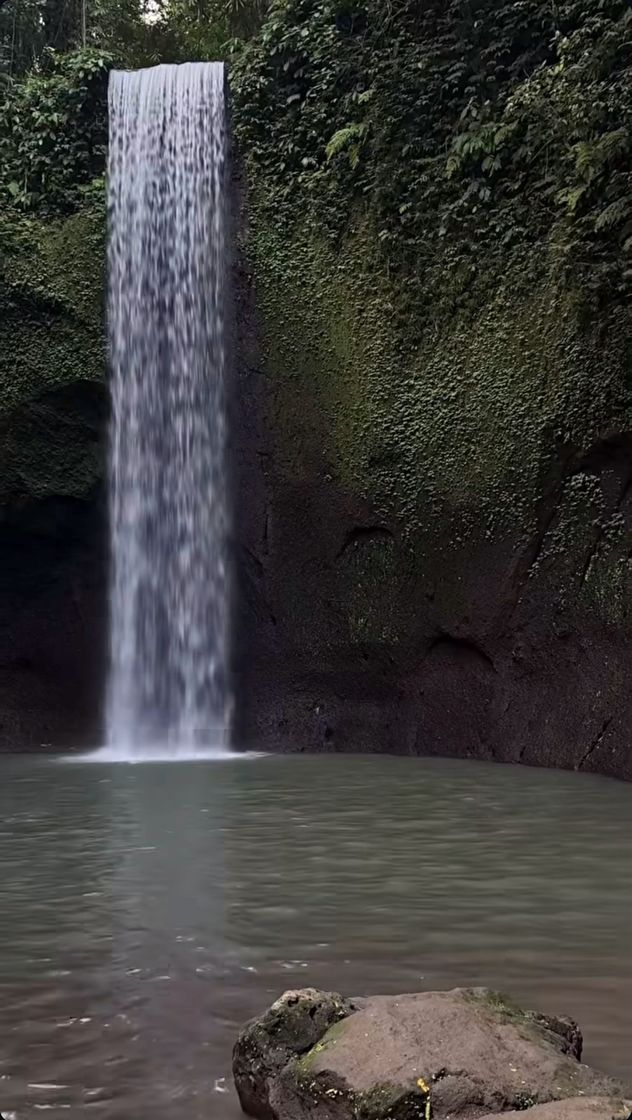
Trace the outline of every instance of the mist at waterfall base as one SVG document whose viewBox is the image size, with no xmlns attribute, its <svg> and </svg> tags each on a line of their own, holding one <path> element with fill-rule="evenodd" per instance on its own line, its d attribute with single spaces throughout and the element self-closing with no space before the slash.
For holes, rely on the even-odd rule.
<svg viewBox="0 0 632 1120">
<path fill-rule="evenodd" d="M 102 761 L 227 757 L 231 706 L 228 678 L 228 584 L 226 544 L 228 518 L 225 455 L 225 305 L 224 184 L 225 148 L 224 67 L 219 63 L 196 63 L 111 74 L 109 92 L 109 321 L 112 405 L 109 472 L 110 558 L 110 668 L 106 700 L 106 745 L 93 757 Z"/>
</svg>

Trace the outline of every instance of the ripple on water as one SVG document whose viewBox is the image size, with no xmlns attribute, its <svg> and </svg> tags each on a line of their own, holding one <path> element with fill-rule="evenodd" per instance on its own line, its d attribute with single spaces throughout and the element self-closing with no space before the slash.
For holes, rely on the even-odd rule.
<svg viewBox="0 0 632 1120">
<path fill-rule="evenodd" d="M 230 1054 L 238 1026 L 289 985 L 311 983 L 355 994 L 480 983 L 507 988 L 529 1004 L 577 1016 L 587 1034 L 586 1058 L 615 1072 L 632 1073 L 627 1043 L 632 1027 L 632 965 L 628 947 L 632 910 L 632 787 L 592 777 L 435 760 L 322 756 L 223 760 L 222 765 L 93 766 L 14 757 L 0 759 L 0 876 L 4 891 L 0 916 L 0 1112 L 23 1120 L 41 1110 L 78 1120 L 93 1111 L 110 1120 L 238 1120 L 230 1076 Z"/>
</svg>

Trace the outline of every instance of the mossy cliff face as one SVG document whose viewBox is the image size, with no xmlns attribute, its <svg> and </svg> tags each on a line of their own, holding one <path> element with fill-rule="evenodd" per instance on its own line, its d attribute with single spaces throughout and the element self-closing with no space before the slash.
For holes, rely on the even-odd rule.
<svg viewBox="0 0 632 1120">
<path fill-rule="evenodd" d="M 236 371 L 231 427 L 235 490 L 237 739 L 278 747 L 448 753 L 586 768 L 632 777 L 631 621 L 632 459 L 629 296 L 632 283 L 632 43 L 628 0 L 524 0 L 404 0 L 395 7 L 373 0 L 277 0 L 259 32 L 232 63 L 233 126 L 245 175 L 237 190 Z M 0 215 L 0 680 L 1 744 L 68 743 L 95 724 L 101 690 L 104 564 L 102 481 L 105 415 L 103 321 L 104 216 L 87 184 L 100 167 L 89 167 L 71 201 L 80 211 L 65 217 L 21 217 L 20 198 Z"/>
<path fill-rule="evenodd" d="M 103 447 L 107 400 L 104 378 L 105 355 L 102 314 L 104 253 L 104 214 L 98 206 L 60 219 L 21 218 L 14 212 L 0 215 L 0 672 L 0 746 L 6 749 L 37 747 L 51 742 L 66 746 L 97 731 L 102 666 L 104 544 L 101 487 L 104 460 Z"/>
<path fill-rule="evenodd" d="M 342 120 L 312 121 L 310 148 L 305 141 L 312 90 L 322 87 L 325 67 L 350 59 L 334 6 L 293 3 L 278 9 L 235 80 L 237 134 L 257 150 L 246 152 L 248 215 L 243 242 L 245 269 L 239 295 L 242 323 L 253 317 L 256 339 L 241 366 L 245 406 L 261 418 L 257 461 L 244 469 L 242 492 L 251 495 L 243 562 L 250 658 L 239 667 L 251 702 L 243 728 L 261 741 L 296 747 L 447 753 L 585 768 L 632 777 L 631 701 L 626 683 L 632 668 L 632 437 L 631 318 L 623 292 L 617 245 L 564 212 L 545 217 L 538 192 L 521 199 L 520 221 L 533 212 L 533 245 L 521 243 L 507 183 L 474 206 L 470 222 L 482 232 L 479 250 L 427 209 L 425 235 L 389 228 L 375 151 L 383 141 L 376 112 L 362 126 L 360 150 L 337 171 L 328 141 Z M 395 222 L 429 203 L 422 191 L 412 203 L 406 167 L 393 180 Z M 364 68 L 366 101 L 385 110 L 390 92 Z M 448 203 L 455 191 L 444 161 L 432 167 Z M 448 138 L 463 127 L 454 108 L 442 109 Z M 547 62 L 535 57 L 531 82 L 547 85 Z M 299 6 L 306 47 L 292 39 Z M 262 126 L 267 96 L 276 114 L 269 130 Z M 466 255 L 473 280 L 457 284 Z M 591 237 L 594 272 L 582 263 Z M 420 105 L 428 90 L 422 74 L 416 81 Z M 248 480 L 260 466 L 264 482 L 252 488 Z M 492 229 L 508 248 L 498 255 Z M 420 32 L 418 59 L 428 46 Z"/>
</svg>

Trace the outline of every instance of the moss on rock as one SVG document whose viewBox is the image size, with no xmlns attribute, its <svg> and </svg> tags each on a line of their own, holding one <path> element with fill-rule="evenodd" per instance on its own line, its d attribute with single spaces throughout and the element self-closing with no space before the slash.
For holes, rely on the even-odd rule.
<svg viewBox="0 0 632 1120">
<path fill-rule="evenodd" d="M 424 751 L 594 767 L 632 777 L 629 728 L 632 709 L 620 686 L 632 669 L 626 644 L 632 631 L 631 336 L 628 215 L 632 166 L 627 127 L 630 79 L 627 5 L 609 0 L 596 16 L 590 0 L 566 0 L 544 11 L 538 1 L 477 3 L 475 21 L 459 3 L 404 3 L 389 11 L 373 0 L 351 10 L 319 0 L 289 0 L 275 6 L 233 66 L 234 122 L 249 185 L 244 247 L 253 275 L 262 353 L 259 397 L 271 448 L 264 465 L 267 500 L 265 522 L 261 616 L 273 617 L 280 662 L 300 665 L 300 714 L 294 720 L 266 718 L 273 744 L 283 723 L 289 742 L 365 748 Z M 368 734 L 363 714 L 371 704 L 390 707 L 385 722 Z"/>
<path fill-rule="evenodd" d="M 103 474 L 103 434 L 107 405 L 105 390 L 105 341 L 103 319 L 105 224 L 103 211 L 96 207 L 63 219 L 20 218 L 13 214 L 0 218 L 0 429 L 2 433 L 0 504 L 20 503 L 54 495 L 86 497 Z"/>
<path fill-rule="evenodd" d="M 346 1017 L 324 1029 L 320 1038 L 304 1051 L 305 1033 L 296 1036 L 291 1024 L 281 1034 L 294 1040 L 279 1050 L 269 1034 L 268 1023 L 330 1006 L 331 995 L 310 990 L 288 993 L 260 1018 L 262 1046 L 251 1047 L 253 1023 L 242 1032 L 235 1047 L 233 1069 L 242 1106 L 248 1114 L 266 1120 L 309 1117 L 315 1120 L 428 1120 L 460 1116 L 472 1120 L 489 1111 L 519 1109 L 568 1097 L 580 1100 L 589 1093 L 615 1094 L 621 1090 L 595 1071 L 578 1062 L 581 1033 L 572 1021 L 524 1011 L 497 993 L 481 989 L 368 998 L 348 1004 Z"/>
<path fill-rule="evenodd" d="M 473 314 L 454 314 L 403 333 L 395 311 L 400 294 L 396 283 L 372 269 L 366 233 L 360 225 L 337 250 L 304 226 L 290 236 L 255 197 L 249 246 L 257 279 L 263 338 L 269 424 L 274 433 L 277 469 L 285 485 L 300 484 L 319 458 L 337 485 L 370 502 L 377 515 L 395 525 L 418 570 L 428 572 L 430 558 L 442 546 L 465 563 L 474 539 L 521 538 L 536 532 L 547 482 L 564 463 L 578 462 L 599 440 L 627 432 L 632 416 L 629 345 L 632 328 L 629 312 L 620 309 L 589 327 L 582 321 L 572 292 L 560 289 L 551 273 L 531 289 L 517 273 L 498 279 L 495 294 Z M 363 601 L 388 587 L 392 579 L 384 549 L 374 549 L 353 577 L 359 600 L 349 588 L 350 628 L 358 642 L 365 636 Z M 620 567 L 589 582 L 582 592 L 594 609 L 610 620 L 620 595 Z M 560 547 L 581 559 L 590 531 L 585 513 L 567 508 L 567 525 L 559 525 Z M 370 629 L 388 641 L 390 609 L 382 596 L 385 617 Z M 603 589 L 604 580 L 615 583 L 611 593 Z M 569 572 L 569 593 L 576 591 Z"/>
</svg>

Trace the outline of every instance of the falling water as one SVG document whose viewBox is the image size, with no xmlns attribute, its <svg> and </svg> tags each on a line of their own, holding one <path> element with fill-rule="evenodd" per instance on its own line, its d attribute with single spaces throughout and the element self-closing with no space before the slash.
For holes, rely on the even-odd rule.
<svg viewBox="0 0 632 1120">
<path fill-rule="evenodd" d="M 111 665 L 107 704 L 107 749 L 126 758 L 142 757 L 157 752 L 175 756 L 224 743 L 229 711 L 227 676 L 227 613 L 224 370 L 224 247 L 223 176 L 225 157 L 224 73 L 222 64 L 188 64 L 112 73 L 110 81 L 109 216 L 109 315 L 113 406 L 110 459 L 111 581 Z"/>
</svg>

